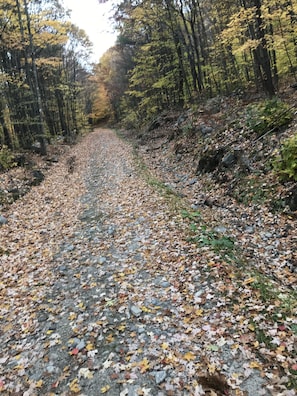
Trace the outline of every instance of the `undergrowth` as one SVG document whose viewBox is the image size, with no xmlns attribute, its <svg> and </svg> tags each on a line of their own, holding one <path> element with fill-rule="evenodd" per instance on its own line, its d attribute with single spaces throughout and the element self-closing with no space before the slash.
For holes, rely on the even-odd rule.
<svg viewBox="0 0 297 396">
<path fill-rule="evenodd" d="M 293 119 L 293 113 L 291 109 L 287 104 L 276 98 L 273 99 L 265 100 L 258 103 L 247 106 L 247 124 L 249 128 L 256 132 L 258 138 L 271 130 L 278 130 L 283 127 L 287 126 Z"/>
<path fill-rule="evenodd" d="M 297 134 L 296 134 L 290 138 L 285 140 L 282 145 L 280 150 L 280 154 L 276 156 L 273 162 L 273 166 L 275 171 L 279 175 L 280 179 L 284 181 L 289 180 L 297 181 Z"/>
<path fill-rule="evenodd" d="M 13 153 L 9 150 L 7 146 L 3 145 L 4 146 L 0 147 L 0 171 L 3 170 L 7 170 L 15 166 L 16 165 L 14 159 Z"/>
</svg>

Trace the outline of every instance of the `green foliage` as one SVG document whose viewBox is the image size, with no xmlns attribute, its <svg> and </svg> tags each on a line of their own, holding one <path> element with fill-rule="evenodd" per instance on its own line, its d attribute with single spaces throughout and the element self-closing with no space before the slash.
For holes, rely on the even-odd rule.
<svg viewBox="0 0 297 396">
<path fill-rule="evenodd" d="M 297 133 L 294 136 L 284 141 L 280 151 L 280 155 L 275 158 L 273 162 L 273 166 L 275 170 L 279 175 L 281 180 L 292 180 L 297 181 Z"/>
<path fill-rule="evenodd" d="M 0 150 L 0 170 L 6 170 L 11 168 L 15 166 L 14 157 L 11 151 L 4 145 L 3 145 Z"/>
<path fill-rule="evenodd" d="M 260 136 L 271 130 L 276 130 L 288 125 L 293 119 L 293 114 L 291 110 L 287 104 L 275 98 L 275 99 L 266 100 L 259 103 L 248 106 L 247 111 L 247 124 L 249 128 L 250 128 Z"/>
<path fill-rule="evenodd" d="M 187 218 L 191 220 L 197 222 L 195 221 L 198 221 L 196 220 L 201 218 L 201 213 L 198 211 L 189 212 L 189 211 L 184 209 L 184 210 L 181 211 L 181 214 L 183 218 Z"/>
<path fill-rule="evenodd" d="M 215 252 L 220 253 L 224 255 L 229 255 L 233 252 L 234 248 L 234 243 L 233 239 L 229 237 L 224 235 L 220 236 L 215 231 L 207 230 L 206 226 L 201 226 L 199 230 L 197 226 L 193 222 L 190 226 L 192 232 L 196 234 L 191 240 L 196 243 L 201 247 L 208 247 L 212 248 Z"/>
</svg>

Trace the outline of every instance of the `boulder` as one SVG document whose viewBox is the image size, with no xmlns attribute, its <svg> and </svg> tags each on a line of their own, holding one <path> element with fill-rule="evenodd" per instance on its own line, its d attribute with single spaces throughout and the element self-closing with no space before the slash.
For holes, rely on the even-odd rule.
<svg viewBox="0 0 297 396">
<path fill-rule="evenodd" d="M 217 149 L 210 149 L 208 150 L 200 157 L 196 172 L 198 173 L 200 172 L 205 173 L 212 172 L 218 168 L 224 155 L 224 150 L 223 148 L 219 148 Z"/>
<path fill-rule="evenodd" d="M 33 170 L 32 173 L 33 180 L 32 178 L 31 184 L 32 186 L 36 186 L 40 184 L 41 184 L 41 183 L 45 178 L 45 177 L 42 171 L 38 170 Z"/>
<path fill-rule="evenodd" d="M 224 167 L 229 168 L 236 164 L 237 160 L 237 157 L 234 152 L 228 152 L 222 159 L 222 164 Z"/>
<path fill-rule="evenodd" d="M 0 226 L 1 226 L 8 223 L 8 221 L 4 216 L 0 215 Z"/>
</svg>

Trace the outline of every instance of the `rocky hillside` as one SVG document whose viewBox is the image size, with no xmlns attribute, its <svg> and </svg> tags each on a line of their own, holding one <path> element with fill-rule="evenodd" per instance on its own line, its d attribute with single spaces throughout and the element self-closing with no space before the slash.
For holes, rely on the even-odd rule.
<svg viewBox="0 0 297 396">
<path fill-rule="evenodd" d="M 294 247 L 297 241 L 296 229 L 297 185 L 295 181 L 282 181 L 273 169 L 272 162 L 280 151 L 284 141 L 296 134 L 297 118 L 295 114 L 296 91 L 292 88 L 282 95 L 281 99 L 287 106 L 281 117 L 288 111 L 292 113 L 292 119 L 286 127 L 278 127 L 279 116 L 277 114 L 272 126 L 265 132 L 254 131 L 249 124 L 250 110 L 262 98 L 218 97 L 210 100 L 204 104 L 180 113 L 168 112 L 159 116 L 147 127 L 142 131 L 125 133 L 134 143 L 138 153 L 144 160 L 146 165 L 161 182 L 174 193 L 186 200 L 193 211 L 197 213 L 218 232 L 235 238 L 242 246 L 246 257 L 256 263 L 264 270 L 271 267 L 270 275 L 290 284 L 288 273 L 297 272 L 297 257 Z"/>
</svg>

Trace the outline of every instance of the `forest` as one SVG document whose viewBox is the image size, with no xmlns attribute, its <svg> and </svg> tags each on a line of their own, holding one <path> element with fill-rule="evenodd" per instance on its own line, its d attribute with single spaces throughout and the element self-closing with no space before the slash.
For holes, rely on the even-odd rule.
<svg viewBox="0 0 297 396">
<path fill-rule="evenodd" d="M 71 22 L 71 15 L 60 0 L 0 0 L 0 283 L 0 394 L 31 396 L 47 395 L 170 396 L 296 396 L 297 382 L 297 252 L 296 248 L 297 186 L 297 0 L 94 0 L 115 2 L 110 23 L 117 33 L 117 41 L 96 63 L 91 63 L 92 44 L 86 33 Z"/>
<path fill-rule="evenodd" d="M 102 58 L 96 70 L 101 89 L 94 104 L 96 109 L 103 109 L 102 103 L 108 103 L 111 107 L 105 106 L 105 111 L 110 108 L 115 118 L 125 120 L 128 126 L 135 126 L 166 109 L 178 106 L 185 107 L 194 105 L 208 98 L 220 95 L 244 95 L 250 91 L 257 91 L 268 97 L 273 97 L 283 86 L 296 81 L 296 11 L 296 1 L 246 0 L 209 1 L 199 0 L 129 1 L 120 2 L 115 14 L 115 22 L 118 33 L 117 45 L 109 50 Z"/>
<path fill-rule="evenodd" d="M 297 1 L 249 0 L 206 1 L 202 0 L 125 0 L 114 6 L 113 25 L 117 33 L 117 43 L 105 53 L 97 64 L 90 65 L 88 58 L 92 46 L 85 32 L 70 22 L 69 15 L 58 0 L 2 0 L 0 8 L 1 48 L 0 146 L 3 158 L 8 158 L 8 150 L 33 149 L 45 155 L 47 144 L 59 138 L 71 143 L 90 124 L 95 124 L 102 120 L 116 121 L 129 128 L 136 128 L 151 120 L 162 111 L 175 108 L 194 108 L 207 99 L 221 95 L 244 97 L 249 92 L 259 92 L 263 97 L 272 98 L 285 86 L 296 84 L 297 62 Z"/>
<path fill-rule="evenodd" d="M 7 150 L 32 149 L 38 150 L 40 154 L 46 154 L 46 148 L 48 143 L 60 136 L 68 142 L 74 141 L 77 134 L 87 125 L 86 116 L 89 111 L 90 105 L 86 92 L 88 89 L 86 64 L 91 44 L 84 31 L 70 23 L 67 14 L 58 1 L 54 0 L 48 1 L 9 0 L 1 2 L 0 8 L 1 44 L 1 72 L 0 125 L 0 144 L 2 148 L 2 157 L 8 158 Z"/>
</svg>

